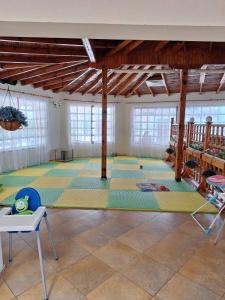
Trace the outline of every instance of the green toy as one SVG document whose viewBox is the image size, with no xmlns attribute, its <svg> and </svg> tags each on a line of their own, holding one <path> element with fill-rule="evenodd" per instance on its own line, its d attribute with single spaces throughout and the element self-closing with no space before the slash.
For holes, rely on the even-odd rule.
<svg viewBox="0 0 225 300">
<path fill-rule="evenodd" d="M 33 214 L 33 211 L 29 210 L 28 211 L 28 207 L 29 203 L 28 205 L 29 196 L 25 196 L 25 197 L 19 199 L 15 201 L 14 205 L 16 210 L 19 215 L 29 215 Z"/>
</svg>

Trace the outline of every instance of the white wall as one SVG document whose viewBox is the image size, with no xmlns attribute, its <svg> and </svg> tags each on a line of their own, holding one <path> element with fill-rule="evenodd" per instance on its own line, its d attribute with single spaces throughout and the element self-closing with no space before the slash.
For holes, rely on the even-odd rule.
<svg viewBox="0 0 225 300">
<path fill-rule="evenodd" d="M 225 41 L 225 0 L 190 0 L 186 1 L 176 0 L 101 0 L 40 0 L 36 1 L 24 0 L 15 0 L 5 1 L 1 0 L 0 21 L 0 35 L 48 37 L 87 37 L 91 38 L 140 39 L 152 40 L 150 39 L 187 40 Z"/>
</svg>

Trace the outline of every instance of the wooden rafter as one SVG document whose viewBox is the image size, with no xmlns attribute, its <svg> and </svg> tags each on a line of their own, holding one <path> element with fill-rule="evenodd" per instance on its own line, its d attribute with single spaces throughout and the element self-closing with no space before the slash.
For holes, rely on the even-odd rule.
<svg viewBox="0 0 225 300">
<path fill-rule="evenodd" d="M 96 73 L 95 78 L 91 83 L 90 81 L 88 85 L 82 93 L 82 95 L 86 94 L 92 90 L 99 82 L 99 81 L 102 77 L 101 70 L 97 70 Z"/>
<path fill-rule="evenodd" d="M 83 70 L 78 70 L 80 71 L 70 72 L 68 74 L 57 76 L 52 77 L 52 79 L 44 81 L 40 81 L 34 84 L 33 85 L 34 89 L 35 88 L 43 87 L 41 88 L 48 87 L 50 85 L 59 83 L 63 81 L 70 81 L 74 79 L 80 75 Z"/>
<path fill-rule="evenodd" d="M 133 41 L 126 47 L 125 48 L 122 52 L 122 53 L 126 55 L 128 54 L 141 45 L 144 41 L 143 40 L 139 40 L 137 41 Z"/>
<path fill-rule="evenodd" d="M 200 73 L 200 81 L 199 79 L 200 88 L 199 93 L 202 94 L 203 85 L 205 81 L 206 73 L 204 72 L 205 73 Z M 207 69 L 207 65 L 203 65 L 201 68 L 201 69 L 205 69 L 206 70 Z"/>
<path fill-rule="evenodd" d="M 126 73 L 122 74 L 120 74 L 122 75 L 118 77 L 118 81 L 117 79 L 116 82 L 110 87 L 112 88 L 108 88 L 108 94 L 109 94 L 118 87 L 124 82 L 128 81 L 127 80 L 130 76 L 130 74 Z M 129 69 L 133 68 L 131 67 L 127 68 Z"/>
<path fill-rule="evenodd" d="M 54 63 L 71 62 L 75 62 L 77 61 L 86 59 L 87 57 L 86 55 L 82 55 L 78 56 L 74 55 L 52 55 L 32 54 L 24 54 L 6 53 L 0 53 L 0 62 L 13 62 L 32 63 L 36 64 L 39 63 L 47 64 Z"/>
<path fill-rule="evenodd" d="M 169 97 L 170 92 L 169 94 L 169 90 L 165 75 L 166 74 L 161 73 L 163 83 L 167 94 Z"/>
<path fill-rule="evenodd" d="M 23 80 L 24 79 L 20 79 L 22 84 L 34 84 L 40 82 L 45 82 L 45 84 L 47 80 L 50 80 L 59 76 L 66 75 L 69 73 L 79 71 L 88 68 L 88 64 L 72 64 L 64 66 L 60 65 L 55 65 L 46 69 L 42 72 L 30 74 L 33 76 L 31 76 L 27 79 Z"/>
<path fill-rule="evenodd" d="M 169 42 L 170 41 L 161 41 L 159 42 L 158 43 L 155 47 L 154 50 L 155 53 L 157 53 L 163 49 Z"/>
<path fill-rule="evenodd" d="M 30 71 L 35 70 L 40 67 L 36 66 L 31 67 L 29 66 L 30 67 L 18 68 L 7 70 L 0 71 L 0 79 L 10 78 L 15 76 L 19 74 L 23 75 Z M 16 78 L 15 79 L 16 81 Z"/>
<path fill-rule="evenodd" d="M 107 84 L 109 88 L 110 83 L 115 80 L 116 76 L 115 78 L 115 73 L 113 73 L 109 70 L 108 71 L 107 77 L 108 76 Z M 101 92 L 102 90 L 102 83 L 100 80 L 100 84 L 97 88 L 92 94 L 95 95 Z"/>
<path fill-rule="evenodd" d="M 40 64 L 36 64 L 22 63 L 0 63 L 0 68 L 6 70 L 10 70 L 14 69 L 18 68 L 16 69 L 27 67 L 32 67 L 32 68 L 36 66 L 41 66 Z"/>
<path fill-rule="evenodd" d="M 183 48 L 185 44 L 184 42 L 177 42 L 175 45 L 170 48 L 170 50 L 172 53 L 176 53 L 177 52 Z"/>
<path fill-rule="evenodd" d="M 9 41 L 1 40 L 0 38 L 0 53 L 12 53 L 25 54 L 25 53 L 29 54 L 33 54 L 54 55 L 70 55 L 78 57 L 82 57 L 87 59 L 87 55 L 84 48 L 78 47 L 71 45 L 66 45 L 68 46 L 63 45 L 51 44 L 34 43 L 29 43 L 18 41 Z"/>
<path fill-rule="evenodd" d="M 129 45 L 132 41 L 133 40 L 126 40 L 124 41 L 119 44 L 113 49 L 109 51 L 106 55 L 106 57 L 109 56 L 111 56 L 115 54 L 123 49 Z"/>
<path fill-rule="evenodd" d="M 80 75 L 70 82 L 64 87 L 63 88 L 58 90 L 57 92 L 67 91 L 71 91 L 72 90 L 75 85 L 76 87 L 77 81 L 78 81 L 89 72 L 90 69 L 85 70 L 81 75 Z"/>
<path fill-rule="evenodd" d="M 225 72 L 222 76 L 222 77 L 218 86 L 216 90 L 216 93 L 219 93 L 222 87 L 224 86 L 225 82 Z"/>
<path fill-rule="evenodd" d="M 84 79 L 77 83 L 79 84 L 76 85 L 69 91 L 70 93 L 71 94 L 77 91 L 89 81 L 93 76 L 96 72 L 96 70 L 90 70 L 86 75 Z"/>
</svg>

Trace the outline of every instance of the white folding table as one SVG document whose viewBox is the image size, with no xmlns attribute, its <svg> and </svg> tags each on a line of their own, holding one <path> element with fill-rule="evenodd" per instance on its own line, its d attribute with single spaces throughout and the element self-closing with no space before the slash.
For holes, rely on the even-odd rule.
<svg viewBox="0 0 225 300">
<path fill-rule="evenodd" d="M 41 221 L 45 214 L 46 210 L 46 208 L 41 206 L 31 215 L 11 215 L 11 208 L 3 208 L 0 212 L 0 272 L 4 271 L 4 266 L 2 248 L 2 232 L 19 232 L 23 231 L 24 232 L 35 231 L 37 235 L 37 243 L 39 256 L 40 266 L 41 273 L 44 298 L 46 300 L 48 299 L 45 278 L 44 266 L 43 261 L 42 250 L 41 246 L 39 230 L 36 231 L 38 225 Z"/>
</svg>

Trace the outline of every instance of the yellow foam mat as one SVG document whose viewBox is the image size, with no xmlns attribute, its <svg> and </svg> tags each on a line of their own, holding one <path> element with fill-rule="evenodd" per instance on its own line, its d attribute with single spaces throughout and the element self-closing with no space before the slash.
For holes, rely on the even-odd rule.
<svg viewBox="0 0 225 300">
<path fill-rule="evenodd" d="M 154 195 L 159 204 L 159 206 L 161 210 L 170 211 L 186 211 L 192 212 L 205 203 L 206 200 L 198 193 L 196 192 L 154 192 Z M 217 209 L 215 208 L 211 205 L 205 207 L 200 211 L 205 212 L 217 212 Z"/>
<path fill-rule="evenodd" d="M 116 155 L 115 160 L 137 160 L 137 157 L 131 156 L 117 156 Z"/>
<path fill-rule="evenodd" d="M 11 173 L 10 175 L 13 176 L 41 176 L 48 172 L 49 170 L 50 169 L 40 168 L 28 168 L 26 169 L 21 169 L 17 171 Z"/>
<path fill-rule="evenodd" d="M 68 186 L 74 178 L 72 177 L 66 177 L 48 176 L 43 176 L 33 181 L 29 186 L 36 188 L 64 188 L 68 187 Z"/>
<path fill-rule="evenodd" d="M 91 208 L 106 208 L 107 204 L 108 191 L 106 190 L 85 190 L 71 189 L 67 189 L 54 204 L 55 207 L 72 207 Z"/>
<path fill-rule="evenodd" d="M 81 163 L 82 164 L 76 163 L 62 163 L 58 165 L 54 168 L 57 169 L 70 169 L 81 170 L 83 169 L 85 165 Z"/>
<path fill-rule="evenodd" d="M 113 178 L 115 179 L 111 179 L 110 184 L 110 190 L 139 190 L 139 188 L 135 185 L 138 183 L 143 182 L 143 179 L 137 179 L 133 178 L 129 179 Z"/>
<path fill-rule="evenodd" d="M 174 173 L 172 172 L 159 172 L 145 171 L 144 173 L 144 177 L 147 179 L 153 179 L 151 180 L 158 179 L 166 179 L 171 180 L 169 179 L 174 179 Z"/>
<path fill-rule="evenodd" d="M 4 187 L 2 191 L 0 193 L 0 201 L 2 201 L 6 199 L 8 197 L 14 194 L 15 193 L 17 193 L 20 189 L 20 187 Z"/>
<path fill-rule="evenodd" d="M 156 164 L 161 165 L 165 165 L 165 162 L 161 160 L 155 159 L 148 160 L 144 160 L 140 159 L 139 161 L 140 165 L 144 165 L 142 166 L 149 165 L 153 165 L 151 164 L 158 165 Z"/>
<path fill-rule="evenodd" d="M 120 163 L 116 164 L 118 163 L 112 165 L 112 169 L 119 170 L 139 170 L 139 165 L 137 164 L 138 165 L 133 164 L 135 165 L 131 164 L 118 164 Z"/>
</svg>

